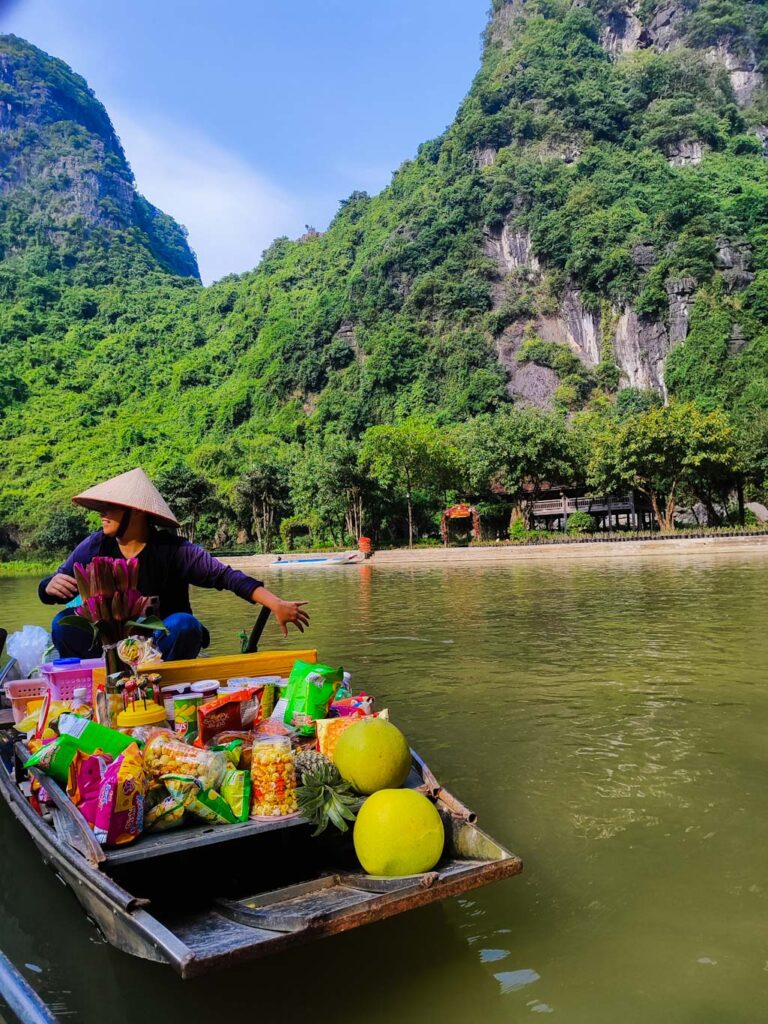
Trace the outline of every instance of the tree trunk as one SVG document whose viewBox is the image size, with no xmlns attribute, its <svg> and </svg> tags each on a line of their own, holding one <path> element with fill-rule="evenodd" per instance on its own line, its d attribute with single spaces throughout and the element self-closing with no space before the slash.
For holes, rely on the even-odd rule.
<svg viewBox="0 0 768 1024">
<path fill-rule="evenodd" d="M 738 511 L 739 522 L 741 526 L 745 526 L 745 512 L 744 489 L 744 485 L 743 478 L 739 477 L 736 486 L 737 491 Z"/>
<path fill-rule="evenodd" d="M 664 512 L 663 519 L 662 532 L 671 534 L 674 530 L 674 522 L 676 506 L 674 491 L 668 496 Z"/>
<path fill-rule="evenodd" d="M 659 506 L 658 497 L 655 491 L 650 491 L 648 494 L 654 516 L 660 529 L 663 530 L 662 519 Z"/>
</svg>

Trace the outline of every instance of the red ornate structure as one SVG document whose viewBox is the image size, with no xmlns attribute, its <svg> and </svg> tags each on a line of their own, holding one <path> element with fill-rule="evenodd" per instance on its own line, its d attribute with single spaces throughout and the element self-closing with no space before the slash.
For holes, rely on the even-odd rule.
<svg viewBox="0 0 768 1024">
<path fill-rule="evenodd" d="M 480 526 L 480 518 L 476 508 L 467 504 L 457 504 L 450 507 L 443 512 L 441 519 L 440 531 L 443 543 L 447 545 L 449 540 L 449 525 L 451 520 L 460 519 L 472 519 L 472 535 L 474 539 L 479 541 L 481 539 Z"/>
</svg>

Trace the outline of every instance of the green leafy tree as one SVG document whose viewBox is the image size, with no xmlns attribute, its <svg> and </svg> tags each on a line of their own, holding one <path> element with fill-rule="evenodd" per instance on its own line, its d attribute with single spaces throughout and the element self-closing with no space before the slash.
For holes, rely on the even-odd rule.
<svg viewBox="0 0 768 1024">
<path fill-rule="evenodd" d="M 73 508 L 54 509 L 37 535 L 37 546 L 43 551 L 52 555 L 62 555 L 70 552 L 90 533 L 87 515 L 82 510 Z"/>
<path fill-rule="evenodd" d="M 179 521 L 188 539 L 193 542 L 196 538 L 200 521 L 203 517 L 214 515 L 219 507 L 215 487 L 207 477 L 195 472 L 183 463 L 178 463 L 157 476 L 157 486 Z"/>
<path fill-rule="evenodd" d="M 385 425 L 369 428 L 363 436 L 360 458 L 360 463 L 365 472 L 382 488 L 391 488 L 404 497 L 407 505 L 409 547 L 413 547 L 413 506 L 415 489 L 445 491 L 458 479 L 458 454 L 444 432 L 427 422 L 414 418 L 410 418 L 396 425 Z"/>
<path fill-rule="evenodd" d="M 295 461 L 291 475 L 291 493 L 298 514 L 307 517 L 314 516 L 340 540 L 344 534 L 356 540 L 362 535 L 366 500 L 374 486 L 360 466 L 360 445 L 336 433 L 328 434 L 307 444 L 300 458 Z"/>
<path fill-rule="evenodd" d="M 603 430 L 595 432 L 589 469 L 590 480 L 595 487 L 609 492 L 629 487 L 646 494 L 662 532 L 673 531 L 677 502 L 681 488 L 686 485 L 695 487 L 736 470 L 737 456 L 732 428 L 721 411 L 703 413 L 694 403 L 673 403 L 625 419 L 617 428 L 616 422 L 606 421 Z"/>
<path fill-rule="evenodd" d="M 289 509 L 289 478 L 292 456 L 290 446 L 272 437 L 264 436 L 255 440 L 250 447 L 248 466 L 235 485 L 233 494 L 235 509 L 238 520 L 255 539 L 260 551 L 265 552 L 271 550 L 272 544 L 281 515 Z"/>
<path fill-rule="evenodd" d="M 539 493 L 544 482 L 554 484 L 571 482 L 579 471 L 579 453 L 567 428 L 565 419 L 559 414 L 530 409 L 505 411 L 491 416 L 479 417 L 457 431 L 457 443 L 461 447 L 465 472 L 469 486 L 476 491 L 487 491 L 493 486 L 500 486 L 513 500 L 512 520 L 529 517 L 531 503 Z"/>
</svg>

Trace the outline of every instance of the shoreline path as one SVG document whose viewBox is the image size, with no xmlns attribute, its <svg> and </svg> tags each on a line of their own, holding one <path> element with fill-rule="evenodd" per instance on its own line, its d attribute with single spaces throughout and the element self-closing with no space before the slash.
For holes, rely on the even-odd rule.
<svg viewBox="0 0 768 1024">
<path fill-rule="evenodd" d="M 749 555 L 754 554 L 768 555 L 768 535 L 727 536 L 671 538 L 663 540 L 570 543 L 540 545 L 493 545 L 462 548 L 448 547 L 384 550 L 376 552 L 368 562 L 360 563 L 376 568 L 494 564 L 511 563 L 522 561 L 573 560 L 598 560 L 615 558 L 727 554 Z M 272 567 L 277 556 L 273 554 L 223 557 L 222 561 L 236 568 L 247 571 Z M 296 552 L 292 557 L 313 557 L 311 552 Z M 317 552 L 318 557 L 328 552 Z"/>
</svg>

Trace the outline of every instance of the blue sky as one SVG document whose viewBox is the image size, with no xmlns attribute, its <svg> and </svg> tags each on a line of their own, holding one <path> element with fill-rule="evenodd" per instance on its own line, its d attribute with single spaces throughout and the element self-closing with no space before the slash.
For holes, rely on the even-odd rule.
<svg viewBox="0 0 768 1024">
<path fill-rule="evenodd" d="M 402 160 L 414 155 L 418 144 L 440 133 L 451 120 L 478 67 L 488 0 L 233 0 L 218 4 L 205 0 L 0 0 L 0 30 L 18 34 L 68 63 L 86 79 L 107 108 L 123 142 L 140 190 L 154 203 L 186 225 L 206 282 L 254 267 L 267 244 L 278 234 L 299 235 L 307 224 L 323 229 L 343 198 L 355 189 L 379 192 Z"/>
</svg>

